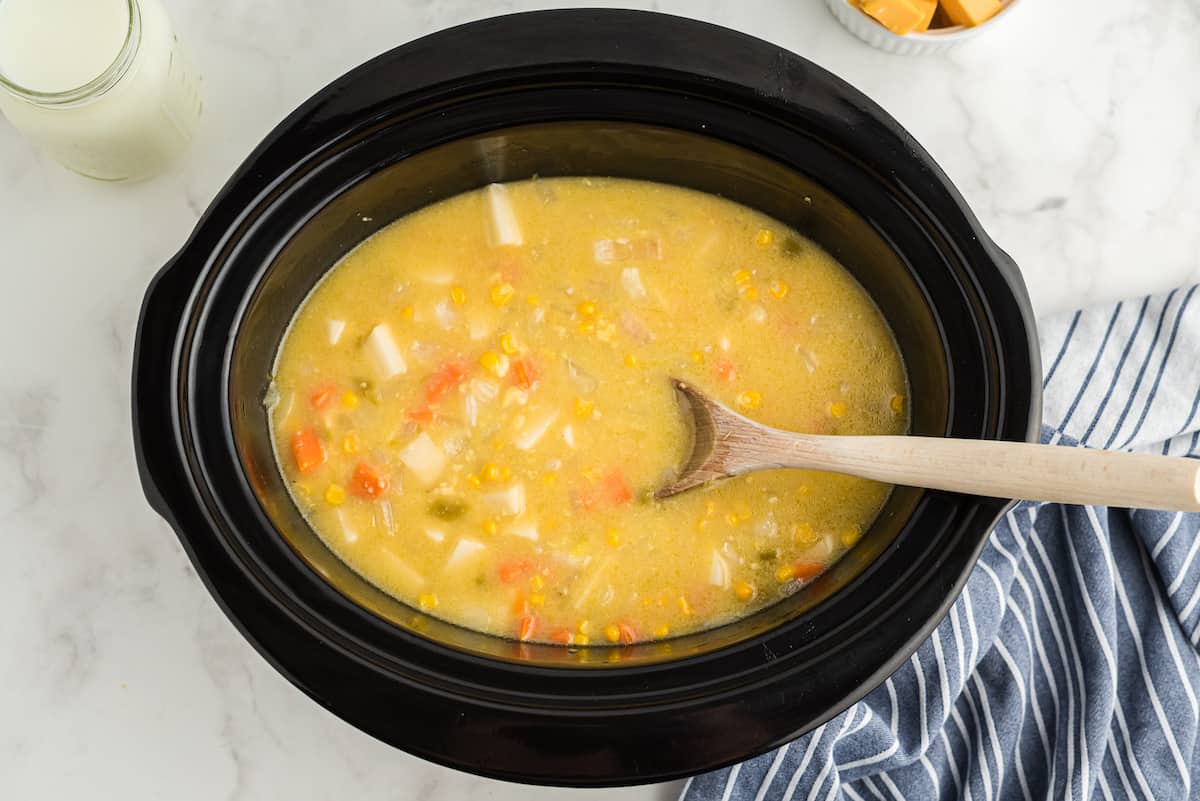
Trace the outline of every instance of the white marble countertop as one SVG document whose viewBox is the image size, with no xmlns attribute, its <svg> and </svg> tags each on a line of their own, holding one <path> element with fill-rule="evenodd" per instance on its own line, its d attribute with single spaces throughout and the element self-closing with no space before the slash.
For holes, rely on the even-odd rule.
<svg viewBox="0 0 1200 801">
<path fill-rule="evenodd" d="M 40 157 L 5 124 L 0 124 L 0 245 L 8 289 L 0 297 L 0 510 L 5 551 L 0 563 L 0 794 L 11 798 L 232 799 L 421 799 L 669 799 L 676 786 L 568 793 L 482 780 L 425 763 L 373 741 L 315 705 L 273 671 L 236 633 L 201 586 L 171 531 L 146 506 L 136 479 L 129 424 L 131 341 L 142 293 L 151 276 L 182 243 L 204 206 L 243 157 L 278 120 L 320 86 L 372 55 L 434 29 L 496 13 L 557 5 L 520 0 L 228 0 L 164 0 L 206 79 L 206 112 L 198 142 L 175 172 L 136 186 L 99 185 L 76 177 Z M 774 41 L 838 72 L 889 109 L 939 160 L 999 243 L 1017 258 L 1041 312 L 1162 289 L 1200 278 L 1200 7 L 1195 0 L 1097 3 L 1028 0 L 1010 24 L 947 56 L 907 58 L 876 53 L 841 30 L 819 0 L 665 0 L 628 4 L 700 17 Z"/>
</svg>

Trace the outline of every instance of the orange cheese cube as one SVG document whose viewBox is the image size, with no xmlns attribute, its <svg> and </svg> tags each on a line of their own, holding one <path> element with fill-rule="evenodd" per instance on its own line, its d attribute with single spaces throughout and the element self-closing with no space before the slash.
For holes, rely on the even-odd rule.
<svg viewBox="0 0 1200 801">
<path fill-rule="evenodd" d="M 927 28 L 929 21 L 932 17 L 934 3 L 930 3 L 926 0 L 863 0 L 861 7 L 862 11 L 898 35 L 903 35 Z"/>
<path fill-rule="evenodd" d="M 935 13 L 938 7 L 938 0 L 915 0 L 923 8 L 923 18 L 913 32 L 925 32 L 930 28 Z"/>
<path fill-rule="evenodd" d="M 953 24 L 967 26 L 975 26 L 985 22 L 1002 9 L 1002 0 L 941 0 L 941 6 Z"/>
</svg>

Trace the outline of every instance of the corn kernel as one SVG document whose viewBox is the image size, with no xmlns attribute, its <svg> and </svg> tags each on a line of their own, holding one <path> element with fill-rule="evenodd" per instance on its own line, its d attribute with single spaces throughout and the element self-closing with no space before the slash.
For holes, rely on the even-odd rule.
<svg viewBox="0 0 1200 801">
<path fill-rule="evenodd" d="M 678 603 L 681 613 L 686 616 L 690 616 L 692 614 L 692 610 L 686 598 L 682 595 L 678 597 Z"/>
<path fill-rule="evenodd" d="M 515 290 L 512 284 L 505 282 L 492 287 L 489 294 L 490 299 L 494 306 L 503 306 L 510 302 L 515 292 Z"/>
<path fill-rule="evenodd" d="M 432 593 L 424 593 L 418 596 L 419 605 L 423 609 L 432 609 L 438 607 L 438 600 L 436 594 Z"/>
<path fill-rule="evenodd" d="M 479 362 L 481 366 L 489 372 L 498 377 L 504 377 L 508 372 L 510 365 L 508 357 L 493 351 L 488 351 L 481 355 Z"/>
<path fill-rule="evenodd" d="M 545 596 L 540 593 L 532 593 L 528 599 L 529 603 L 534 606 L 543 606 L 545 601 Z"/>
<path fill-rule="evenodd" d="M 715 513 L 716 507 L 716 502 L 710 499 L 705 501 L 705 512 L 706 516 L 711 517 Z"/>
<path fill-rule="evenodd" d="M 861 529 L 857 526 L 847 526 L 839 535 L 839 539 L 842 545 L 848 548 L 853 546 L 861 538 Z"/>
<path fill-rule="evenodd" d="M 819 538 L 811 524 L 807 523 L 799 523 L 795 525 L 793 532 L 793 537 L 796 543 L 801 545 L 808 546 L 815 544 Z"/>
<path fill-rule="evenodd" d="M 830 402 L 828 408 L 828 412 L 831 417 L 838 418 L 844 417 L 846 412 L 846 407 L 844 403 L 840 401 Z"/>
<path fill-rule="evenodd" d="M 469 474 L 466 478 L 469 484 L 477 488 L 481 486 L 481 481 L 480 477 L 474 474 Z"/>
<path fill-rule="evenodd" d="M 352 409 L 358 406 L 359 400 L 357 394 L 350 390 L 346 390 L 341 397 L 341 403 L 345 408 Z"/>
<path fill-rule="evenodd" d="M 586 619 L 581 620 L 577 628 L 579 633 L 585 636 L 589 634 L 590 630 L 590 621 Z"/>
<path fill-rule="evenodd" d="M 481 469 L 481 478 L 487 481 L 495 481 L 499 480 L 501 473 L 500 468 L 493 463 L 488 463 Z"/>
<path fill-rule="evenodd" d="M 612 643 L 617 643 L 620 639 L 621 633 L 619 627 L 615 624 L 609 624 L 604 627 L 603 632 L 606 640 Z"/>
<path fill-rule="evenodd" d="M 734 589 L 735 595 L 740 601 L 748 601 L 754 596 L 755 592 L 754 587 L 748 583 L 739 581 L 736 584 Z"/>
<path fill-rule="evenodd" d="M 502 351 L 508 355 L 516 355 L 519 351 L 516 338 L 512 333 L 503 333 L 498 340 Z"/>
<path fill-rule="evenodd" d="M 589 637 L 585 635 L 575 635 L 572 640 L 572 644 L 579 645 L 588 645 L 590 641 Z"/>
<path fill-rule="evenodd" d="M 528 295 L 526 298 L 526 302 L 528 306 L 532 307 L 536 307 L 540 305 L 540 298 L 536 295 Z"/>
<path fill-rule="evenodd" d="M 542 477 L 542 481 L 545 486 L 552 486 L 556 484 L 557 480 L 557 475 L 553 472 L 545 472 Z"/>
<path fill-rule="evenodd" d="M 759 247 L 767 247 L 773 242 L 773 235 L 771 231 L 766 229 L 761 229 L 756 233 L 755 242 Z"/>
<path fill-rule="evenodd" d="M 771 282 L 769 289 L 770 293 L 776 298 L 781 299 L 787 296 L 790 290 L 788 283 L 782 280 L 776 280 Z"/>
<path fill-rule="evenodd" d="M 590 400 L 582 398 L 578 398 L 575 403 L 575 414 L 579 417 L 585 417 L 589 416 L 593 413 L 595 406 L 594 402 Z"/>
<path fill-rule="evenodd" d="M 597 307 L 595 303 L 588 301 L 578 303 L 577 310 L 580 316 L 587 317 L 594 316 L 597 312 Z"/>
<path fill-rule="evenodd" d="M 461 306 L 465 304 L 466 300 L 466 293 L 464 288 L 460 286 L 453 286 L 450 290 L 450 294 L 452 301 L 455 305 Z"/>
<path fill-rule="evenodd" d="M 498 530 L 498 525 L 496 521 L 492 519 L 483 520 L 482 527 L 484 532 L 489 535 L 495 535 Z"/>
<path fill-rule="evenodd" d="M 690 357 L 693 363 L 700 365 L 704 364 L 705 360 L 705 356 L 703 352 L 699 351 L 694 351 L 690 353 Z"/>
<path fill-rule="evenodd" d="M 758 391 L 752 390 L 740 393 L 737 397 L 737 404 L 743 408 L 751 410 L 758 408 L 761 404 L 761 395 Z"/>
<path fill-rule="evenodd" d="M 626 366 L 633 367 L 638 365 L 639 361 L 637 357 L 634 353 L 628 353 L 625 357 L 624 362 Z"/>
<path fill-rule="evenodd" d="M 506 481 L 512 478 L 512 471 L 508 466 L 503 466 L 500 470 L 500 479 Z"/>
<path fill-rule="evenodd" d="M 545 586 L 545 579 L 539 574 L 535 574 L 530 579 L 530 585 L 533 590 L 540 591 Z"/>
<path fill-rule="evenodd" d="M 664 638 L 668 636 L 670 632 L 669 625 L 663 624 L 654 629 L 654 636 L 657 638 Z"/>
<path fill-rule="evenodd" d="M 740 520 L 739 516 L 736 513 L 730 512 L 725 515 L 725 519 L 728 524 L 732 526 L 735 526 L 739 524 Z"/>
<path fill-rule="evenodd" d="M 707 528 L 709 521 L 704 518 L 699 518 L 696 523 L 695 528 L 698 531 L 702 531 Z"/>
<path fill-rule="evenodd" d="M 357 437 L 355 434 L 351 433 L 344 436 L 341 443 L 341 447 L 344 454 L 351 454 L 357 452 L 359 445 Z"/>
<path fill-rule="evenodd" d="M 794 577 L 794 568 L 790 565 L 781 565 L 776 571 L 776 578 L 779 583 L 785 583 Z"/>
<path fill-rule="evenodd" d="M 741 286 L 749 284 L 752 279 L 752 275 L 751 272 L 744 268 L 743 268 L 736 271 L 733 275 L 735 283 Z"/>
<path fill-rule="evenodd" d="M 596 329 L 596 325 L 594 321 L 590 320 L 584 320 L 579 323 L 579 329 L 581 333 L 588 334 L 594 333 Z"/>
<path fill-rule="evenodd" d="M 897 414 L 903 413 L 905 400 L 904 396 L 897 394 L 892 397 L 890 401 L 890 406 L 893 412 Z"/>
<path fill-rule="evenodd" d="M 621 540 L 618 530 L 614 528 L 610 528 L 607 533 L 606 538 L 609 544 L 614 547 L 619 546 Z"/>
<path fill-rule="evenodd" d="M 410 320 L 414 317 L 415 311 L 413 306 L 410 305 L 403 308 L 402 307 L 401 314 L 404 319 Z"/>
<path fill-rule="evenodd" d="M 344 503 L 346 499 L 346 491 L 342 486 L 335 484 L 331 484 L 326 490 L 324 494 L 325 501 L 330 505 L 334 506 L 338 506 Z"/>
<path fill-rule="evenodd" d="M 741 288 L 739 291 L 740 296 L 747 301 L 754 301 L 758 299 L 758 289 L 752 285 L 748 285 Z"/>
</svg>

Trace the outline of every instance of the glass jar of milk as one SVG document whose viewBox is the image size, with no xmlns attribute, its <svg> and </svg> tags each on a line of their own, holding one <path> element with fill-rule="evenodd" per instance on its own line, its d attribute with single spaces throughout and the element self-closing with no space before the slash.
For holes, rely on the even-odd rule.
<svg viewBox="0 0 1200 801">
<path fill-rule="evenodd" d="M 0 0 L 0 110 L 16 128 L 61 164 L 88 177 L 112 181 L 141 179 L 160 171 L 189 144 L 202 109 L 198 76 L 182 52 L 159 0 Z"/>
</svg>

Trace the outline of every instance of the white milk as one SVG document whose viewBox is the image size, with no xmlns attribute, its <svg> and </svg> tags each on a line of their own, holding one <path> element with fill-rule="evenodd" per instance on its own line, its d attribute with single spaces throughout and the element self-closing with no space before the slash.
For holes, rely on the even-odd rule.
<svg viewBox="0 0 1200 801">
<path fill-rule="evenodd" d="M 0 109 L 15 126 L 56 160 L 81 174 L 104 180 L 128 180 L 146 177 L 162 169 L 187 146 L 200 114 L 199 80 L 175 40 L 160 0 L 0 0 Z"/>
</svg>

